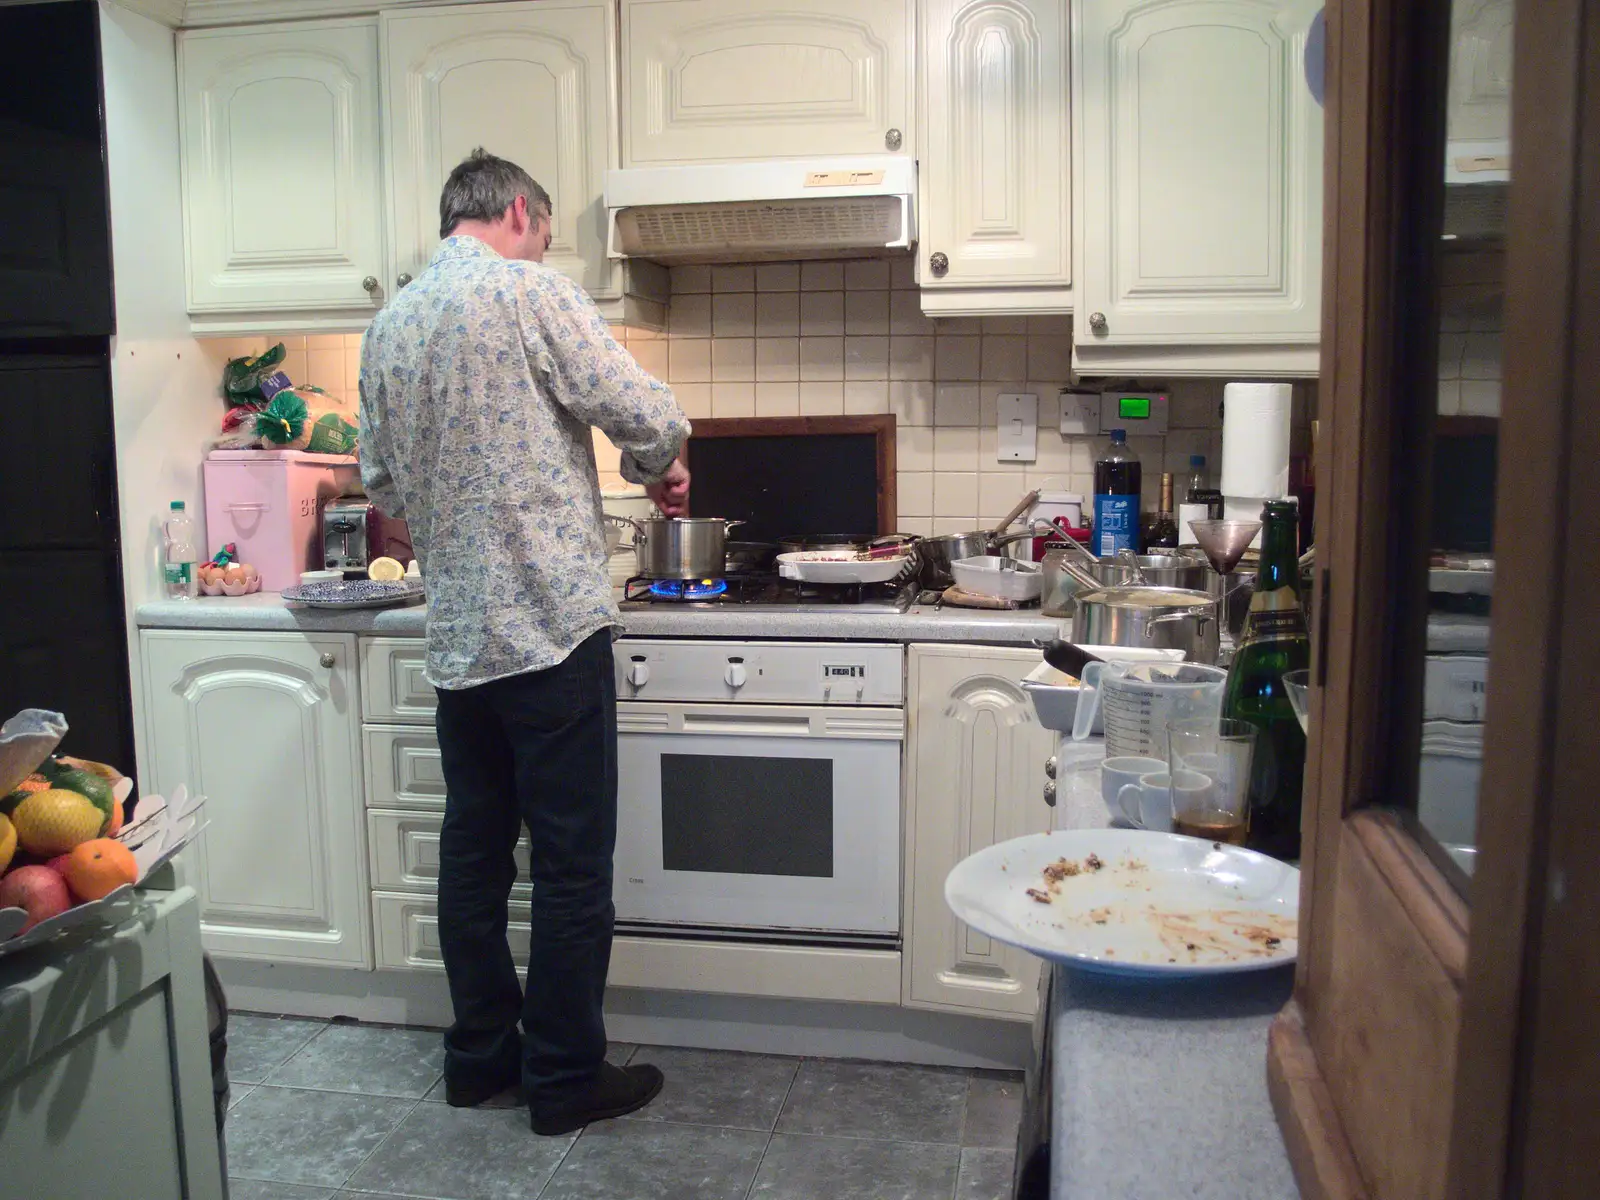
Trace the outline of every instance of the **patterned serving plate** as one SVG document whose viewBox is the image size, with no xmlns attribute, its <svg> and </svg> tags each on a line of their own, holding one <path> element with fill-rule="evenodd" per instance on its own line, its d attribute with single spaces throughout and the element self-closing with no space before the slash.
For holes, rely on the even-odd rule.
<svg viewBox="0 0 1600 1200">
<path fill-rule="evenodd" d="M 425 597 L 424 587 L 420 581 L 408 580 L 393 582 L 380 582 L 368 580 L 343 581 L 331 580 L 298 584 L 285 588 L 281 593 L 284 600 L 316 608 L 345 609 L 378 608 L 419 602 Z"/>
</svg>

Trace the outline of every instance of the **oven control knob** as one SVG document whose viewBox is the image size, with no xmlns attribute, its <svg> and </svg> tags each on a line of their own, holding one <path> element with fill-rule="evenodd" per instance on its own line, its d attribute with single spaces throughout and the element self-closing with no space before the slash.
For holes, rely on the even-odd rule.
<svg viewBox="0 0 1600 1200">
<path fill-rule="evenodd" d="M 1046 759 L 1044 770 L 1047 778 L 1053 780 L 1058 777 L 1058 768 L 1057 759 L 1054 755 Z"/>
<path fill-rule="evenodd" d="M 725 671 L 724 678 L 725 682 L 729 687 L 737 689 L 745 685 L 747 681 L 747 673 L 745 665 L 741 662 L 730 661 Z"/>
<path fill-rule="evenodd" d="M 649 680 L 649 669 L 647 661 L 642 658 L 634 658 L 630 664 L 627 675 L 628 682 L 635 688 L 642 688 Z"/>
<path fill-rule="evenodd" d="M 1044 784 L 1043 793 L 1043 797 L 1046 804 L 1051 807 L 1055 807 L 1057 796 L 1057 786 L 1055 781 L 1049 780 Z"/>
</svg>

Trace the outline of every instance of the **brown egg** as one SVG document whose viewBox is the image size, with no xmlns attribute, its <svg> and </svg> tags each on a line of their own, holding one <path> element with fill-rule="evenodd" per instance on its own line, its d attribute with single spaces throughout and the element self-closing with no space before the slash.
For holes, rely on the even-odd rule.
<svg viewBox="0 0 1600 1200">
<path fill-rule="evenodd" d="M 245 575 L 242 567 L 237 564 L 230 564 L 226 568 L 223 574 L 223 581 L 226 583 L 241 583 L 245 582 Z"/>
</svg>

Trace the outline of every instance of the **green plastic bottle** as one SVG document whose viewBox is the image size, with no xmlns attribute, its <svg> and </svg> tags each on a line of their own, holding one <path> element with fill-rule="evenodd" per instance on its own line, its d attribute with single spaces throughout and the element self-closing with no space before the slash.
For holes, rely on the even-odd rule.
<svg viewBox="0 0 1600 1200">
<path fill-rule="evenodd" d="M 1264 506 L 1260 565 L 1247 619 L 1225 685 L 1222 716 L 1246 721 L 1260 729 L 1251 772 L 1249 830 L 1245 846 L 1280 859 L 1297 860 L 1300 854 L 1301 806 L 1306 741 L 1281 678 L 1286 672 L 1309 666 L 1310 644 L 1299 589 L 1296 505 L 1274 500 Z"/>
</svg>

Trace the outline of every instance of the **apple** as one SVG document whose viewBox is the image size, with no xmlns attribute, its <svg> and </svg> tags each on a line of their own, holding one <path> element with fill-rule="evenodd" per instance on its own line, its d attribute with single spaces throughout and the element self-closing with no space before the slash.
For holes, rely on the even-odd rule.
<svg viewBox="0 0 1600 1200">
<path fill-rule="evenodd" d="M 17 933 L 25 932 L 41 922 L 60 914 L 72 906 L 72 899 L 65 881 L 57 871 L 42 865 L 31 865 L 16 868 L 0 879 L 0 908 L 19 907 L 27 910 L 28 920 Z"/>
</svg>

